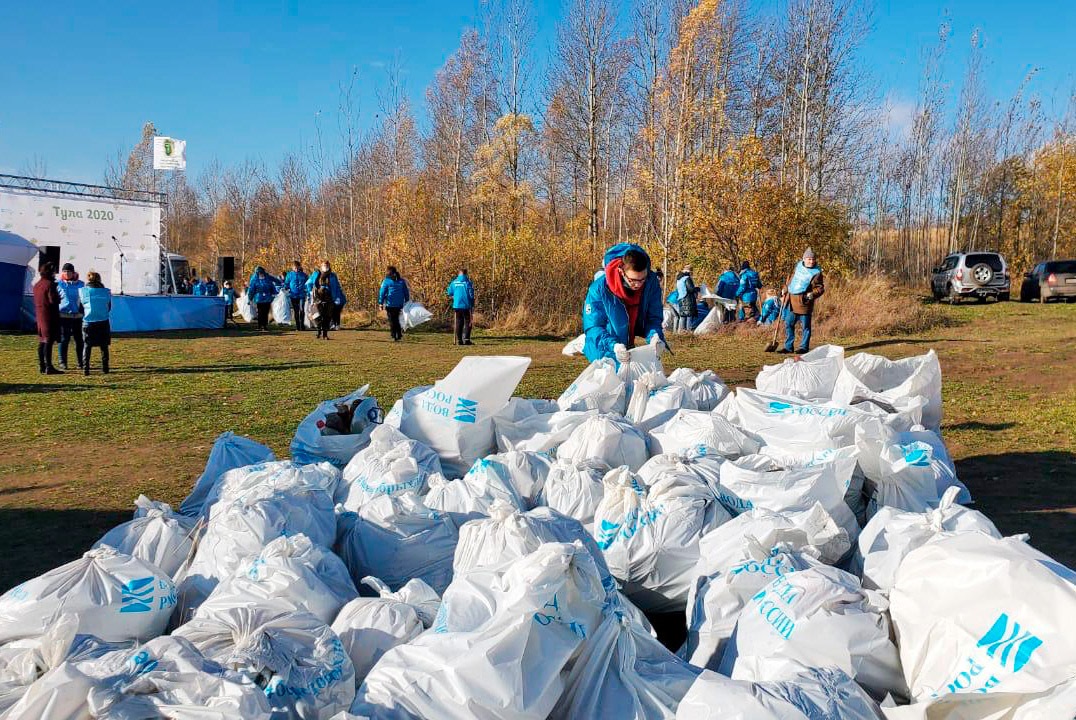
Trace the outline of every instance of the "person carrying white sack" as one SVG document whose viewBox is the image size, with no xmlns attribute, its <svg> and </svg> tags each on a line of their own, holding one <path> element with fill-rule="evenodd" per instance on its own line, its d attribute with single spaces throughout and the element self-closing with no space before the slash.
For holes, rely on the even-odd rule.
<svg viewBox="0 0 1076 720">
<path fill-rule="evenodd" d="M 585 337 L 584 354 L 589 362 L 604 358 L 614 358 L 618 364 L 629 362 L 628 348 L 632 347 L 637 336 L 661 350 L 667 348 L 662 324 L 663 318 L 661 283 L 651 268 L 651 259 L 642 247 L 634 244 L 620 243 L 609 248 L 604 255 L 604 272 L 593 280 L 588 290 L 583 309 L 583 326 Z"/>
</svg>

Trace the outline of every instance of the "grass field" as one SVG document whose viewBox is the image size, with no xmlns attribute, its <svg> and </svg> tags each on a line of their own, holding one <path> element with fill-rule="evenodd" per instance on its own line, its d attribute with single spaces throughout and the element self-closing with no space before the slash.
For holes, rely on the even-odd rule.
<svg viewBox="0 0 1076 720">
<path fill-rule="evenodd" d="M 36 339 L 28 335 L 0 335 L 0 424 L 5 436 L 0 465 L 0 541 L 5 561 L 0 567 L 0 591 L 82 554 L 106 529 L 129 518 L 134 498 L 140 493 L 177 505 L 200 472 L 214 438 L 226 429 L 249 435 L 285 457 L 295 425 L 321 400 L 336 397 L 366 383 L 386 408 L 411 386 L 431 383 L 451 369 L 463 353 L 528 355 L 534 360 L 518 391 L 524 396 L 555 397 L 583 369 L 584 361 L 560 355 L 564 339 L 480 334 L 473 348 L 454 348 L 449 335 L 419 331 L 395 346 L 383 330 L 340 331 L 327 343 L 307 333 L 231 330 L 224 333 L 182 333 L 118 337 L 113 344 L 113 374 L 42 376 L 36 370 Z M 979 506 L 1005 533 L 1030 532 L 1033 544 L 1071 566 L 1076 564 L 1076 305 L 1026 305 L 1007 303 L 944 308 L 955 323 L 923 334 L 897 337 L 815 338 L 895 358 L 937 349 L 943 366 L 945 410 L 943 435 Z M 764 336 L 737 335 L 674 340 L 675 357 L 665 359 L 668 370 L 681 365 L 714 369 L 730 385 L 751 383 L 762 364 L 780 359 L 763 353 Z"/>
</svg>

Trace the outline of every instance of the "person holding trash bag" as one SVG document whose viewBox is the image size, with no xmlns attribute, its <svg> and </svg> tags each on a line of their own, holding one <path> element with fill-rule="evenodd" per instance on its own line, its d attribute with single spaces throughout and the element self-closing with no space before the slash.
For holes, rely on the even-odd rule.
<svg viewBox="0 0 1076 720">
<path fill-rule="evenodd" d="M 64 374 L 54 367 L 52 361 L 53 346 L 60 338 L 60 315 L 59 308 L 61 300 L 55 279 L 55 266 L 47 261 L 39 267 L 39 278 L 33 287 L 34 306 L 38 333 L 38 349 L 39 369 L 42 374 Z"/>
<path fill-rule="evenodd" d="M 342 309 L 347 301 L 338 277 L 332 270 L 328 259 L 323 259 L 319 269 L 310 274 L 306 281 L 305 288 L 308 293 L 312 293 L 322 276 L 328 277 L 329 285 L 333 301 L 331 316 L 331 329 L 340 329 Z"/>
<path fill-rule="evenodd" d="M 395 341 L 403 340 L 403 332 L 400 321 L 400 316 L 403 306 L 410 301 L 410 294 L 408 284 L 401 276 L 395 266 L 388 266 L 386 276 L 380 287 L 378 297 L 378 307 L 386 312 L 389 321 L 391 338 Z"/>
<path fill-rule="evenodd" d="M 287 272 L 284 278 L 284 286 L 288 293 L 296 329 L 301 332 L 306 329 L 305 323 L 304 304 L 307 293 L 306 285 L 308 278 L 307 274 L 303 271 L 301 262 L 295 259 L 292 264 L 293 269 Z"/>
<path fill-rule="evenodd" d="M 758 291 L 761 287 L 761 282 L 758 274 L 750 265 L 749 261 L 744 260 L 741 265 L 741 270 L 736 298 L 741 302 L 740 320 L 749 320 L 757 318 L 759 314 L 758 299 Z"/>
<path fill-rule="evenodd" d="M 677 330 L 691 331 L 696 323 L 698 315 L 698 297 L 700 291 L 693 281 L 693 268 L 688 264 L 678 276 L 676 287 L 677 293 L 677 313 L 678 321 Z"/>
<path fill-rule="evenodd" d="M 452 300 L 452 306 L 454 314 L 454 345 L 472 345 L 471 337 L 472 325 L 472 314 L 475 301 L 475 291 L 466 268 L 461 268 L 458 275 L 448 287 L 446 293 Z"/>
<path fill-rule="evenodd" d="M 79 291 L 85 284 L 80 279 L 72 263 L 64 263 L 57 287 L 60 298 L 59 312 L 60 316 L 59 357 L 61 370 L 68 370 L 67 360 L 70 341 L 74 339 L 76 348 L 76 364 L 82 369 L 83 342 L 82 335 L 82 326 L 83 310 L 79 298 Z"/>
<path fill-rule="evenodd" d="M 311 296 L 317 313 L 316 325 L 317 329 L 317 338 L 329 339 L 329 331 L 332 326 L 334 305 L 330 277 L 327 273 L 318 277 L 318 282 Z"/>
<path fill-rule="evenodd" d="M 618 365 L 629 360 L 628 348 L 633 346 L 635 336 L 642 337 L 662 351 L 666 346 L 662 325 L 662 289 L 655 273 L 651 271 L 651 259 L 642 247 L 628 243 L 620 243 L 609 248 L 604 255 L 604 273 L 592 281 L 588 289 L 583 307 L 584 355 L 591 362 L 601 358 L 614 358 Z"/>
<path fill-rule="evenodd" d="M 88 272 L 86 286 L 79 290 L 80 300 L 84 308 L 84 315 L 82 329 L 84 345 L 82 368 L 85 375 L 90 375 L 90 361 L 92 348 L 97 347 L 101 349 L 102 363 L 102 373 L 109 374 L 110 346 L 110 325 L 109 316 L 111 308 L 111 291 L 103 285 L 99 272 Z"/>
<path fill-rule="evenodd" d="M 259 330 L 268 331 L 268 323 L 272 302 L 280 284 L 278 279 L 268 274 L 263 267 L 258 265 L 248 281 L 247 296 L 249 301 L 256 304 L 257 310 L 257 324 Z"/>
<path fill-rule="evenodd" d="M 801 354 L 809 352 L 814 301 L 824 293 L 824 287 L 822 271 L 817 265 L 815 255 L 809 246 L 805 251 L 801 260 L 796 266 L 786 286 L 788 301 L 784 310 L 784 319 L 786 334 L 785 345 L 776 352 L 783 354 L 793 353 L 796 324 L 802 325 L 802 335 L 800 345 L 795 352 Z"/>
</svg>

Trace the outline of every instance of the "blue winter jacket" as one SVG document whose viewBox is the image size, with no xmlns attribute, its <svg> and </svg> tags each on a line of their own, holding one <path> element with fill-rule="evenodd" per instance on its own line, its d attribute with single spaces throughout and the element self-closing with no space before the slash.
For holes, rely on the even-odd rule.
<svg viewBox="0 0 1076 720">
<path fill-rule="evenodd" d="M 262 303 L 271 303 L 280 287 L 280 283 L 278 279 L 266 273 L 261 277 L 259 277 L 259 271 L 265 272 L 259 266 L 251 276 L 248 285 L 247 292 L 247 296 L 250 301 L 257 304 Z"/>
<path fill-rule="evenodd" d="M 286 273 L 284 280 L 284 286 L 287 290 L 290 298 L 295 299 L 304 299 L 307 293 L 306 286 L 308 279 L 307 274 L 301 270 L 291 270 Z"/>
<path fill-rule="evenodd" d="M 80 289 L 86 285 L 82 280 L 76 280 L 71 282 L 60 279 L 57 282 L 57 287 L 60 297 L 59 311 L 62 315 L 77 316 L 81 315 L 82 311 L 79 306 L 80 304 Z"/>
<path fill-rule="evenodd" d="M 732 270 L 727 270 L 718 278 L 717 286 L 715 293 L 720 297 L 728 299 L 735 299 L 739 288 L 740 280 L 738 275 Z"/>
<path fill-rule="evenodd" d="M 84 324 L 108 320 L 111 307 L 111 293 L 108 288 L 87 286 L 80 289 L 79 296 L 85 312 L 83 320 Z"/>
<path fill-rule="evenodd" d="M 206 281 L 203 285 L 204 295 L 214 297 L 219 295 L 219 287 L 215 281 Z"/>
<path fill-rule="evenodd" d="M 754 269 L 748 268 L 741 273 L 736 297 L 741 300 L 746 304 L 750 304 L 756 302 L 758 298 L 758 291 L 761 287 L 761 283 L 759 275 Z"/>
<path fill-rule="evenodd" d="M 205 286 L 201 281 L 197 281 L 192 284 L 192 295 L 197 296 L 205 296 Z"/>
<path fill-rule="evenodd" d="M 329 286 L 334 305 L 344 306 L 347 301 L 341 285 L 335 272 L 329 270 Z M 305 289 L 307 294 L 312 293 L 320 277 L 321 273 L 320 269 L 310 274 L 305 282 Z"/>
<path fill-rule="evenodd" d="M 583 328 L 585 336 L 584 354 L 589 361 L 614 356 L 613 348 L 617 344 L 631 345 L 636 334 L 645 338 L 648 343 L 655 334 L 665 341 L 662 326 L 663 316 L 661 286 L 655 273 L 651 270 L 641 290 L 642 294 L 636 329 L 629 330 L 627 309 L 608 287 L 604 273 L 592 281 L 586 295 L 583 311 Z M 623 256 L 631 249 L 646 253 L 639 245 L 620 243 L 609 248 L 604 255 L 604 266 Z"/>
<path fill-rule="evenodd" d="M 224 288 L 222 291 L 222 297 L 225 299 L 226 305 L 230 305 L 234 306 L 236 298 L 236 293 L 234 288 Z"/>
<path fill-rule="evenodd" d="M 778 301 L 774 298 L 770 298 L 763 302 L 760 312 L 759 324 L 770 324 L 774 322 L 778 319 L 780 307 Z"/>
<path fill-rule="evenodd" d="M 406 302 L 410 300 L 409 288 L 406 282 L 402 277 L 397 280 L 386 277 L 381 284 L 378 295 L 378 304 L 390 308 L 402 308 Z"/>
<path fill-rule="evenodd" d="M 452 300 L 452 306 L 454 310 L 469 310 L 473 309 L 475 301 L 475 294 L 473 285 L 469 277 L 461 273 L 457 277 L 448 287 L 446 293 Z"/>
</svg>

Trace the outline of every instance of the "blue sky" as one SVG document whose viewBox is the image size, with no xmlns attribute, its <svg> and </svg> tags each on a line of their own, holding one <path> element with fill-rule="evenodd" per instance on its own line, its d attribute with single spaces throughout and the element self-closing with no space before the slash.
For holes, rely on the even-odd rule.
<svg viewBox="0 0 1076 720">
<path fill-rule="evenodd" d="M 322 111 L 322 130 L 330 142 L 338 135 L 335 117 L 341 83 L 358 67 L 361 123 L 371 124 L 377 111 L 377 87 L 383 85 L 387 66 L 398 57 L 407 94 L 418 108 L 435 71 L 456 48 L 463 29 L 476 24 L 485 6 L 478 0 L 420 0 L 389 2 L 193 2 L 171 6 L 123 0 L 97 4 L 58 0 L 42 1 L 6 0 L 0 12 L 0 172 L 18 172 L 36 157 L 45 161 L 50 177 L 99 183 L 108 159 L 136 142 L 143 122 L 153 120 L 160 131 L 188 141 L 189 172 L 196 175 L 213 157 L 228 165 L 252 157 L 273 165 L 288 151 L 299 151 L 314 138 L 315 113 Z M 987 89 L 993 96 L 1008 98 L 1032 66 L 1040 69 L 1030 88 L 1041 96 L 1049 113 L 1052 97 L 1063 98 L 1076 81 L 1076 48 L 1070 32 L 1076 25 L 1076 3 L 1052 2 L 877 0 L 872 30 L 861 51 L 865 69 L 894 107 L 893 122 L 899 126 L 914 104 L 923 48 L 935 44 L 940 23 L 948 21 L 953 29 L 946 76 L 957 93 L 972 30 L 982 28 L 985 44 Z M 561 0 L 534 0 L 539 63 L 547 56 L 561 11 Z M 781 0 L 753 0 L 764 11 L 776 12 Z"/>
</svg>

